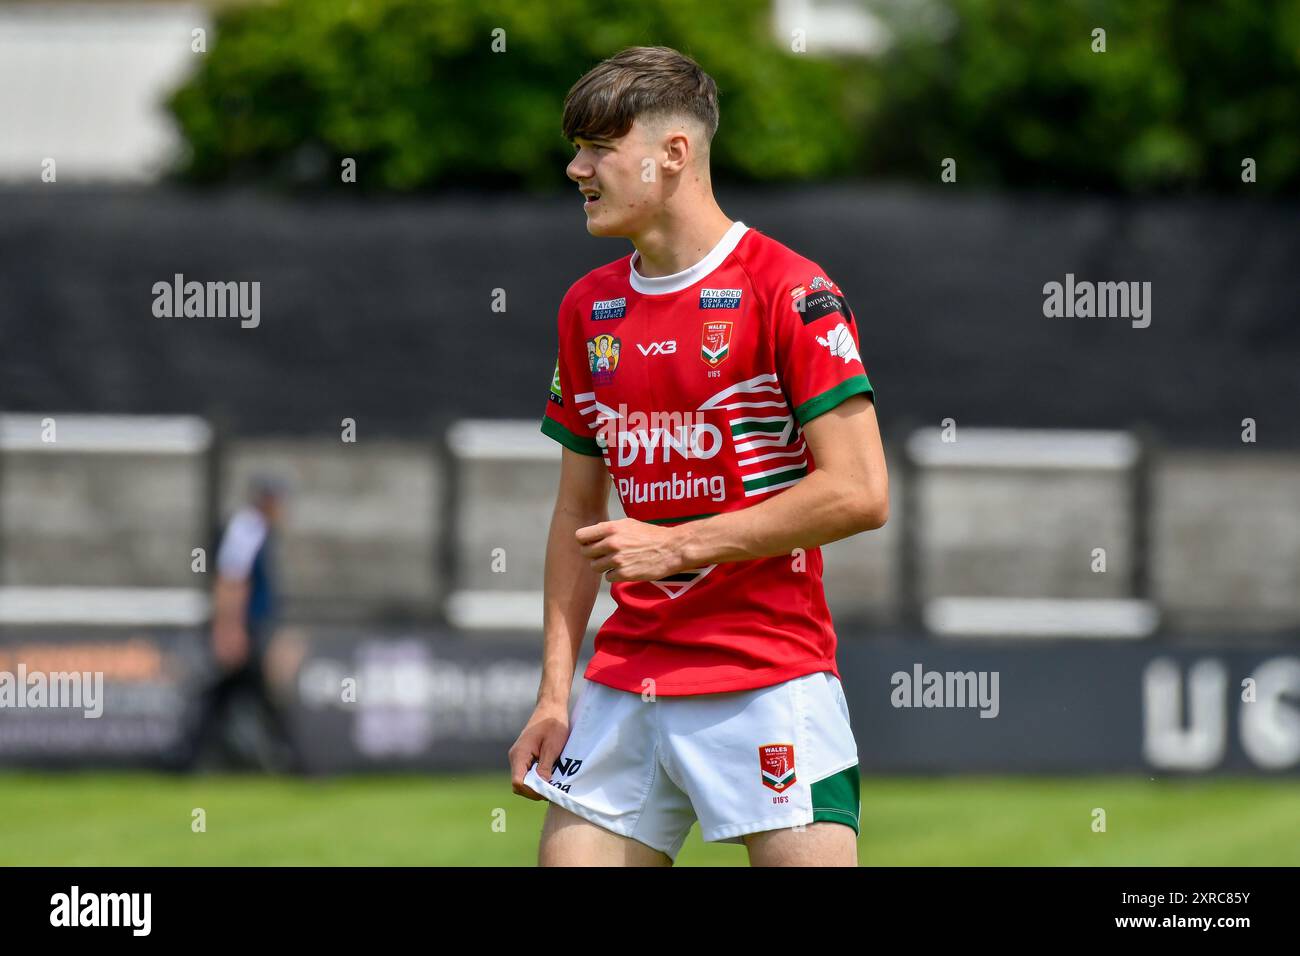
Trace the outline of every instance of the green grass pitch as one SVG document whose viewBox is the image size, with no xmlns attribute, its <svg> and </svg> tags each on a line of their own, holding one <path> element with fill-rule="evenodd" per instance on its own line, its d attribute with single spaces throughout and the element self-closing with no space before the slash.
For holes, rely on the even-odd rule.
<svg viewBox="0 0 1300 956">
<path fill-rule="evenodd" d="M 240 776 L 175 776 L 140 773 L 65 773 L 0 772 L 0 865 L 533 865 L 545 805 L 515 797 L 502 774 L 357 776 L 321 780 Z M 1125 865 L 1192 866 L 1300 864 L 1300 780 L 1230 778 L 1206 780 L 1103 776 L 1095 777 L 1000 777 L 864 778 L 860 859 L 863 865 Z M 695 827 L 677 865 L 746 865 L 742 846 L 703 843 Z M 1106 810 L 1106 832 L 1093 832 L 1093 808 Z M 205 811 L 206 832 L 192 830 L 193 810 Z"/>
</svg>

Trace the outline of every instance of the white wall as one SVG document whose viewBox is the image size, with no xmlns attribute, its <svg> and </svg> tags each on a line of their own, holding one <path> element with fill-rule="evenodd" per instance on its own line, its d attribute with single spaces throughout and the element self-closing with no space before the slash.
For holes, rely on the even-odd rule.
<svg viewBox="0 0 1300 956">
<path fill-rule="evenodd" d="M 156 178 L 174 156 L 180 140 L 161 104 L 205 54 L 191 52 L 192 29 L 207 29 L 207 49 L 213 48 L 209 13 L 201 6 L 184 4 L 57 4 L 0 6 L 0 181 L 41 183 L 42 161 L 47 157 L 55 159 L 58 182 L 147 182 Z"/>
</svg>

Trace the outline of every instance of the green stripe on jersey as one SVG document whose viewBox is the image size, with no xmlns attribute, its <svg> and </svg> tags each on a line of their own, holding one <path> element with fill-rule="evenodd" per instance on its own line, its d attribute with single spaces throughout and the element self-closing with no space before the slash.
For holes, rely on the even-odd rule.
<svg viewBox="0 0 1300 956">
<path fill-rule="evenodd" d="M 736 437 L 741 437 L 751 433 L 772 433 L 779 434 L 788 426 L 788 417 L 775 421 L 748 421 L 731 424 L 731 434 Z"/>
<path fill-rule="evenodd" d="M 807 464 L 800 464 L 757 478 L 743 480 L 744 490 L 750 491 L 793 480 L 807 475 Z"/>
<path fill-rule="evenodd" d="M 540 430 L 549 437 L 578 453 L 596 457 L 602 457 L 602 451 L 595 439 L 577 435 L 570 431 L 554 419 L 547 416 L 542 419 Z"/>
</svg>

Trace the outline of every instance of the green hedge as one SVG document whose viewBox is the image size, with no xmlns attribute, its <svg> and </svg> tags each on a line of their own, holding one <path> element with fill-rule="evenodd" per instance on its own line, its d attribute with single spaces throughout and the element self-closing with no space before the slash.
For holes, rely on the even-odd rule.
<svg viewBox="0 0 1300 956">
<path fill-rule="evenodd" d="M 169 103 L 190 149 L 182 173 L 199 181 L 246 179 L 338 185 L 341 158 L 355 158 L 362 189 L 401 191 L 456 186 L 560 188 L 571 149 L 559 135 L 561 102 L 567 89 L 587 68 L 626 45 L 665 44 L 687 51 L 715 76 L 721 89 L 722 125 L 713 154 L 719 176 L 751 181 L 787 181 L 864 175 L 938 182 L 942 157 L 958 160 L 958 184 L 1138 191 L 1185 189 L 1241 190 L 1241 159 L 1256 158 L 1261 192 L 1297 191 L 1300 177 L 1300 0 L 1215 4 L 1152 0 L 1020 2 L 1016 0 L 932 0 L 923 8 L 947 13 L 945 28 L 916 29 L 917 0 L 872 4 L 898 38 L 887 54 L 874 60 L 817 58 L 790 53 L 772 35 L 769 0 L 285 0 L 279 4 L 224 8 L 217 15 L 216 36 L 199 69 Z M 1107 29 L 1107 53 L 1093 53 L 1091 30 Z M 492 52 L 493 30 L 504 30 L 506 52 Z"/>
</svg>

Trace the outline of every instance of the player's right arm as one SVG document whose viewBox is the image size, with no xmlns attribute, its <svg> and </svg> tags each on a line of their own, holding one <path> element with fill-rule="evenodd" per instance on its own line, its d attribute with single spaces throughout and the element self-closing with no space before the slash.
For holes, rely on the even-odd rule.
<svg viewBox="0 0 1300 956">
<path fill-rule="evenodd" d="M 544 636 L 543 669 L 535 711 L 509 754 L 514 793 L 541 800 L 522 780 L 534 761 L 538 764 L 538 774 L 548 780 L 555 760 L 560 756 L 569 734 L 568 703 L 579 653 L 601 581 L 576 540 L 577 529 L 608 520 L 609 473 L 602 458 L 579 453 L 566 447 L 562 451 L 561 475 L 547 543 L 544 578 Z"/>
<path fill-rule="evenodd" d="M 248 656 L 250 640 L 245 625 L 251 589 L 247 579 L 219 575 L 214 588 L 212 625 L 214 653 L 220 665 L 229 670 L 237 669 Z"/>
<path fill-rule="evenodd" d="M 547 544 L 544 579 L 544 647 L 543 674 L 538 696 L 538 704 L 556 704 L 567 709 L 577 660 L 601 581 L 600 575 L 591 568 L 576 538 L 577 529 L 608 519 L 609 474 L 602 458 L 584 455 L 565 448 L 562 453 L 561 477 Z"/>
<path fill-rule="evenodd" d="M 580 649 L 602 579 L 584 555 L 575 533 L 581 528 L 608 520 L 609 473 L 593 430 L 594 401 L 587 348 L 572 302 L 572 288 L 559 310 L 557 358 L 541 426 L 542 432 L 562 446 L 560 482 L 550 526 L 545 559 L 543 627 L 544 633 L 543 670 L 535 710 L 509 754 L 514 793 L 530 798 L 543 799 L 522 782 L 535 761 L 538 775 L 548 780 L 555 760 L 560 756 L 569 734 L 568 702 Z"/>
</svg>

